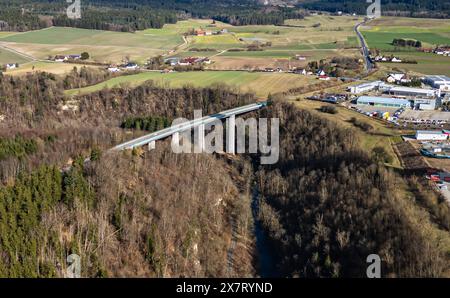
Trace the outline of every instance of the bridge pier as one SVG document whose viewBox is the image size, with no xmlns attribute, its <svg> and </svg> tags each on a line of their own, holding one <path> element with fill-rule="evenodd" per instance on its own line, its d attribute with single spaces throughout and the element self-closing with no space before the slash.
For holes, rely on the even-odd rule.
<svg viewBox="0 0 450 298">
<path fill-rule="evenodd" d="M 151 141 L 153 142 L 148 143 L 148 151 L 150 151 L 156 148 L 156 141 Z"/>
<path fill-rule="evenodd" d="M 235 115 L 231 115 L 226 121 L 227 125 L 227 133 L 226 152 L 230 154 L 235 154 L 235 129 L 236 131 L 235 124 Z"/>
</svg>

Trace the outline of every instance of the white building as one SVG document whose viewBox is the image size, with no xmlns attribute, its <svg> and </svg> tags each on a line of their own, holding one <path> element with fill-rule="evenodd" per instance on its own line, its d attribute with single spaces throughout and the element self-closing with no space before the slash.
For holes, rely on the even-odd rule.
<svg viewBox="0 0 450 298">
<path fill-rule="evenodd" d="M 393 73 L 389 74 L 386 80 L 387 82 L 392 83 L 400 82 L 401 80 L 405 78 L 405 74 L 401 73 Z"/>
<path fill-rule="evenodd" d="M 317 76 L 325 76 L 326 74 L 323 70 L 319 70 L 317 73 Z"/>
<path fill-rule="evenodd" d="M 351 93 L 354 94 L 359 94 L 364 92 L 368 92 L 376 89 L 383 83 L 380 81 L 372 81 L 374 82 L 370 82 L 357 85 L 353 86 L 349 86 L 347 90 Z"/>
<path fill-rule="evenodd" d="M 415 99 L 414 102 L 414 108 L 418 110 L 434 110 L 441 105 L 441 101 L 440 100 L 432 99 Z"/>
<path fill-rule="evenodd" d="M 417 140 L 427 141 L 440 140 L 447 140 L 447 134 L 446 134 L 442 131 L 432 131 L 418 130 L 420 131 L 416 131 L 416 135 L 415 135 Z"/>
<path fill-rule="evenodd" d="M 110 66 L 112 67 L 108 67 L 108 71 L 113 73 L 120 72 L 120 69 L 118 67 Z"/>
<path fill-rule="evenodd" d="M 450 92 L 450 78 L 446 76 L 442 75 L 433 75 L 431 76 L 427 76 L 423 78 L 424 83 L 428 84 L 433 87 L 445 92 Z"/>
<path fill-rule="evenodd" d="M 422 97 L 438 97 L 442 94 L 441 93 L 439 89 L 430 89 L 416 88 L 397 86 L 393 86 L 391 87 L 385 88 L 384 92 L 390 94 L 390 95 L 401 96 Z"/>
<path fill-rule="evenodd" d="M 56 55 L 54 59 L 55 62 L 63 62 L 68 60 L 68 57 L 64 55 Z"/>
</svg>

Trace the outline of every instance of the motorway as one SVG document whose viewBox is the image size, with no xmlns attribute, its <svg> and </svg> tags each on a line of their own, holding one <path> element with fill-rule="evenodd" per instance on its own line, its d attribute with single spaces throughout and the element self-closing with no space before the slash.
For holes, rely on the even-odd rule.
<svg viewBox="0 0 450 298">
<path fill-rule="evenodd" d="M 367 46 L 366 42 L 363 36 L 359 30 L 359 28 L 360 26 L 365 24 L 366 22 L 367 21 L 363 21 L 355 26 L 354 29 L 360 41 L 362 49 L 362 53 L 364 57 L 366 66 L 366 70 L 368 74 L 371 70 L 372 70 L 374 66 L 372 62 L 371 62 L 369 50 Z"/>
<path fill-rule="evenodd" d="M 196 119 L 172 126 L 143 136 L 126 142 L 118 145 L 109 150 L 112 151 L 120 151 L 134 148 L 146 145 L 155 141 L 163 139 L 168 137 L 176 133 L 182 132 L 191 129 L 196 126 L 209 124 L 218 119 L 224 119 L 234 115 L 242 114 L 260 109 L 267 106 L 269 104 L 266 102 L 262 102 L 258 103 L 255 103 L 232 109 L 220 112 L 216 114 L 211 115 Z"/>
</svg>

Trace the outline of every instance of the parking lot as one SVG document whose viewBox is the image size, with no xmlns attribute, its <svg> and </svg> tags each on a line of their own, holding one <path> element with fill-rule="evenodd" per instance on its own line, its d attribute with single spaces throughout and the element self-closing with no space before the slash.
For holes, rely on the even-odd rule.
<svg viewBox="0 0 450 298">
<path fill-rule="evenodd" d="M 425 121 L 429 120 L 450 122 L 450 112 L 432 111 L 407 110 L 406 110 L 401 114 L 400 118 L 403 120 L 409 121 L 418 120 L 423 120 Z"/>
</svg>

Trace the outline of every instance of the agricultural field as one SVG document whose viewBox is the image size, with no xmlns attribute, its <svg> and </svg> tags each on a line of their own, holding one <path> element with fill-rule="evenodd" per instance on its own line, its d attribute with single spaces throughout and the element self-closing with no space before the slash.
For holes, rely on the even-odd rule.
<svg viewBox="0 0 450 298">
<path fill-rule="evenodd" d="M 1 65 L 9 63 L 16 63 L 20 64 L 25 63 L 30 61 L 30 60 L 20 55 L 6 49 L 0 47 L 0 63 Z"/>
<path fill-rule="evenodd" d="M 0 46 L 2 45 L 40 60 L 44 60 L 59 54 L 78 54 L 82 52 L 89 52 L 91 61 L 105 63 L 119 63 L 130 60 L 143 64 L 147 59 L 158 55 L 183 57 L 192 56 L 212 57 L 217 60 L 212 69 L 247 69 L 246 66 L 256 65 L 260 68 L 289 64 L 288 60 L 296 55 L 303 55 L 309 58 L 306 62 L 319 58 L 340 55 L 359 55 L 356 49 L 358 44 L 353 29 L 354 24 L 361 19 L 354 17 L 313 16 L 302 20 L 288 20 L 285 26 L 235 26 L 210 20 L 197 20 L 192 19 L 166 25 L 161 29 L 149 29 L 132 33 L 115 32 L 73 28 L 55 27 L 39 30 L 20 33 L 14 32 L 8 32 L 0 33 Z M 183 35 L 189 31 L 200 28 L 212 31 L 216 31 L 226 28 L 229 33 L 220 35 L 202 36 L 189 36 L 184 40 Z M 256 42 L 267 42 L 271 44 L 262 51 L 246 51 L 246 47 Z M 0 62 L 5 63 L 17 62 L 22 63 L 28 62 L 18 58 L 14 61 L 8 61 L 15 57 L 0 54 Z M 201 49 L 213 49 L 210 51 L 189 51 L 194 48 Z M 235 48 L 239 48 L 244 50 L 239 52 L 228 51 Z M 306 63 L 296 63 L 302 66 Z"/>
<path fill-rule="evenodd" d="M 244 52 L 226 52 L 216 56 L 213 59 L 214 63 L 208 66 L 208 69 L 220 69 L 224 70 L 237 69 L 245 69 L 249 70 L 254 69 L 263 69 L 267 67 L 288 69 L 289 65 L 292 67 L 306 67 L 307 63 L 311 61 L 317 61 L 321 59 L 330 58 L 338 56 L 360 57 L 359 51 L 355 49 L 349 49 L 345 51 L 333 50 L 324 50 L 282 51 Z M 304 56 L 306 60 L 300 61 L 292 58 L 297 54 Z"/>
<path fill-rule="evenodd" d="M 57 75 L 61 75 L 69 72 L 77 65 L 68 63 L 59 63 L 47 61 L 35 61 L 31 62 L 20 64 L 20 67 L 16 69 L 6 71 L 5 74 L 16 76 L 19 75 L 23 75 L 27 73 L 33 72 L 37 72 L 39 71 L 52 73 Z M 90 67 L 97 67 L 95 66 L 87 66 Z"/>
<path fill-rule="evenodd" d="M 183 44 L 183 38 L 179 32 L 183 29 L 171 26 L 174 28 L 166 29 L 151 29 L 134 33 L 127 33 L 71 28 L 55 27 L 22 33 L 4 35 L 0 35 L 0 43 L 16 50 L 40 59 L 46 59 L 57 54 L 76 54 L 85 51 L 91 55 L 91 60 L 99 62 L 119 62 L 126 57 L 139 62 L 143 62 L 150 57 L 165 53 L 167 51 L 179 45 Z"/>
<path fill-rule="evenodd" d="M 181 87 L 186 85 L 190 85 L 198 87 L 204 87 L 216 84 L 222 83 L 238 89 L 243 92 L 255 92 L 257 96 L 262 98 L 267 97 L 269 93 L 274 93 L 314 82 L 316 78 L 291 74 L 281 73 L 264 73 L 237 71 L 205 71 L 203 72 L 180 72 L 164 74 L 157 72 L 146 72 L 133 75 L 129 75 L 117 77 L 93 86 L 78 89 L 68 90 L 65 94 L 70 95 L 84 94 L 100 90 L 104 88 L 110 88 L 119 86 L 122 84 L 127 84 L 131 86 L 135 86 L 151 80 L 162 86 Z"/>
<path fill-rule="evenodd" d="M 383 55 L 394 55 L 403 59 L 414 60 L 418 62 L 417 64 L 379 63 L 380 67 L 387 70 L 392 69 L 396 69 L 421 74 L 441 74 L 450 75 L 450 57 L 439 56 L 432 53 L 423 53 L 414 48 L 395 47 L 390 43 L 396 38 L 412 39 L 421 41 L 423 47 L 432 48 L 441 45 L 450 45 L 450 20 L 398 18 L 388 17 L 383 17 L 372 21 L 361 29 L 370 49 L 379 49 Z"/>
<path fill-rule="evenodd" d="M 404 72 L 409 72 L 419 74 L 440 74 L 450 76 L 450 57 L 446 57 L 444 56 L 427 53 L 417 52 L 383 52 L 389 55 L 394 55 L 399 57 L 403 59 L 414 60 L 418 61 L 418 64 L 410 64 L 388 63 L 380 63 L 379 66 L 383 69 L 397 69 Z"/>
<path fill-rule="evenodd" d="M 362 18 L 354 17 L 312 16 L 301 20 L 287 20 L 285 26 L 264 25 L 260 26 L 227 26 L 228 33 L 224 35 L 189 37 L 189 48 L 198 48 L 213 49 L 217 51 L 212 53 L 215 63 L 209 69 L 258 69 L 283 65 L 283 68 L 292 62 L 291 66 L 305 66 L 309 61 L 336 56 L 359 56 L 357 39 L 353 28 Z M 262 51 L 246 51 L 246 47 L 254 43 L 265 44 L 269 42 L 270 46 L 264 47 Z M 297 55 L 307 56 L 307 60 L 300 63 L 293 61 L 288 61 Z M 222 29 L 220 25 L 216 24 L 217 29 Z M 231 49 L 241 49 L 239 52 Z"/>
</svg>

